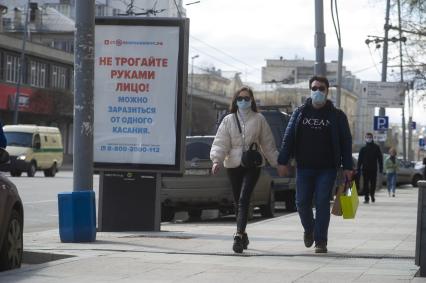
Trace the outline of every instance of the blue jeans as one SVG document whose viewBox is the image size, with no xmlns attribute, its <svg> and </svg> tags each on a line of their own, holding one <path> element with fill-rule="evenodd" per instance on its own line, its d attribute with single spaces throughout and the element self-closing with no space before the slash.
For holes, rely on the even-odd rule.
<svg viewBox="0 0 426 283">
<path fill-rule="evenodd" d="M 316 243 L 323 242 L 327 242 L 328 236 L 328 230 L 330 219 L 330 198 L 335 181 L 337 172 L 337 169 L 305 169 L 297 168 L 296 185 L 297 185 L 296 194 L 296 203 L 298 211 L 305 233 L 310 233 L 314 232 L 314 239 Z M 313 197 L 316 210 L 315 220 L 314 217 L 312 207 Z"/>
<path fill-rule="evenodd" d="M 388 192 L 391 193 L 392 191 L 393 195 L 395 193 L 396 185 L 396 173 L 387 173 L 387 184 Z"/>
</svg>

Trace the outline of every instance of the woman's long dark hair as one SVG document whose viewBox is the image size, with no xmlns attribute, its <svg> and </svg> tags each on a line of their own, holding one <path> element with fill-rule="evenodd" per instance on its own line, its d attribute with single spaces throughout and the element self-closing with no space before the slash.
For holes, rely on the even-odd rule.
<svg viewBox="0 0 426 283">
<path fill-rule="evenodd" d="M 235 92 L 230 105 L 229 110 L 232 113 L 236 113 L 238 109 L 238 107 L 236 103 L 237 99 L 237 98 L 242 91 L 246 91 L 248 92 L 251 99 L 251 107 L 252 111 L 257 112 L 257 106 L 254 97 L 253 92 L 251 88 L 247 86 L 244 86 Z"/>
</svg>

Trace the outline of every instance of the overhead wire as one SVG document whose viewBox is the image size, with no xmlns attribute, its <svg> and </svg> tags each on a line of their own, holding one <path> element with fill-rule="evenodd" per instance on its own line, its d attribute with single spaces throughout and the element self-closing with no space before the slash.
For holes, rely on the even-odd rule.
<svg viewBox="0 0 426 283">
<path fill-rule="evenodd" d="M 222 54 L 238 63 L 248 67 L 251 71 L 246 70 L 248 69 L 243 69 L 230 64 L 225 62 L 210 54 L 205 51 L 202 51 L 194 47 L 190 47 L 192 48 L 197 50 L 197 51 L 202 53 L 230 67 L 235 68 L 240 71 L 246 74 L 251 74 L 255 72 L 255 71 L 259 71 L 262 72 L 262 67 L 255 67 L 235 57 L 227 52 L 224 51 L 206 42 L 193 36 L 189 37 L 212 49 Z M 263 71 L 272 75 L 274 75 L 271 71 L 270 73 L 267 69 L 264 69 Z"/>
<path fill-rule="evenodd" d="M 373 65 L 375 68 L 379 76 L 381 75 L 381 73 L 377 67 L 379 63 L 377 63 L 375 62 L 373 54 L 372 54 L 370 46 L 368 44 L 368 48 L 371 60 L 372 60 Z"/>
<path fill-rule="evenodd" d="M 341 36 L 340 23 L 338 13 L 337 2 L 336 0 L 331 0 L 331 13 L 333 24 L 338 42 L 339 47 L 341 47 Z M 335 2 L 336 17 L 338 19 L 336 20 L 335 21 L 333 5 L 333 1 Z M 337 25 L 336 27 L 336 22 L 337 20 Z"/>
</svg>

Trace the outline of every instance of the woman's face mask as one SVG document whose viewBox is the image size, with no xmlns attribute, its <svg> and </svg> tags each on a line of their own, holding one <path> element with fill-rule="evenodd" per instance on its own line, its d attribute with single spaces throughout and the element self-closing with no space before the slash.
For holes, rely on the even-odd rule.
<svg viewBox="0 0 426 283">
<path fill-rule="evenodd" d="M 237 99 L 236 103 L 239 109 L 247 109 L 251 107 L 251 98 L 248 96 L 239 96 Z"/>
</svg>

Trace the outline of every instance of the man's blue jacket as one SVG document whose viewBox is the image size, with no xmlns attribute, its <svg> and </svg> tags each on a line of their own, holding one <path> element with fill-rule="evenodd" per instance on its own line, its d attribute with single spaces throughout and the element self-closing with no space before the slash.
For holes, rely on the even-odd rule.
<svg viewBox="0 0 426 283">
<path fill-rule="evenodd" d="M 331 104 L 328 118 L 331 123 L 332 147 L 333 145 L 334 161 L 335 167 L 340 168 L 343 164 L 343 169 L 348 170 L 353 170 L 352 157 L 352 138 L 347 118 L 345 114 L 342 110 L 335 108 L 331 101 L 329 99 L 327 103 Z M 297 142 L 297 132 L 299 124 L 302 118 L 307 105 L 311 105 L 311 98 L 308 98 L 305 103 L 297 108 L 293 113 L 287 126 L 283 139 L 278 160 L 278 164 L 285 165 L 289 164 L 289 160 L 295 156 Z"/>
</svg>

